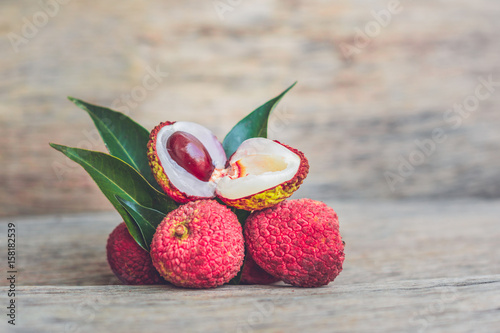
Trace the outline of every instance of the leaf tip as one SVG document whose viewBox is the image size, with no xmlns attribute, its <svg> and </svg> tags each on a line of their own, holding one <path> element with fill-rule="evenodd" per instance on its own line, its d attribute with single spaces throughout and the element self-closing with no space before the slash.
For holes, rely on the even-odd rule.
<svg viewBox="0 0 500 333">
<path fill-rule="evenodd" d="M 283 95 L 293 88 L 298 82 L 299 81 L 296 81 L 292 83 L 283 93 Z"/>
<path fill-rule="evenodd" d="M 65 146 L 60 145 L 55 143 L 49 142 L 49 145 L 53 148 L 57 150 L 62 151 L 62 150 Z"/>
<path fill-rule="evenodd" d="M 80 107 L 82 106 L 80 106 L 82 102 L 82 101 L 78 99 L 71 96 L 67 96 L 67 99 L 71 102 Z"/>
<path fill-rule="evenodd" d="M 85 111 L 89 112 L 88 108 L 87 107 L 88 103 L 85 102 L 79 99 L 75 98 L 71 96 L 67 96 L 68 100 L 75 104 L 78 107 Z"/>
</svg>

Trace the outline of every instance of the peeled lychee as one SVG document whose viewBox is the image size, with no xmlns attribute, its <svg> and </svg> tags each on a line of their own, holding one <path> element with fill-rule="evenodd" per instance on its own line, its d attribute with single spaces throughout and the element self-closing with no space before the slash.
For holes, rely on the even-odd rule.
<svg viewBox="0 0 500 333">
<path fill-rule="evenodd" d="M 255 262 L 249 253 L 247 253 L 242 271 L 241 280 L 241 284 L 251 284 L 266 285 L 274 283 L 279 281 L 280 279 L 275 277 L 271 275 L 265 271 L 259 266 Z"/>
<path fill-rule="evenodd" d="M 226 204 L 243 210 L 259 210 L 273 206 L 289 197 L 299 188 L 309 171 L 308 161 L 302 152 L 298 150 L 279 142 L 263 138 L 252 138 L 243 142 L 229 160 L 228 176 L 222 178 L 217 182 L 216 195 Z"/>
<path fill-rule="evenodd" d="M 211 173 L 208 177 L 210 179 L 215 170 L 224 170 L 226 163 L 226 156 L 222 145 L 214 135 L 206 128 L 198 124 L 190 122 L 163 122 L 154 128 L 150 135 L 147 156 L 154 176 L 158 183 L 169 196 L 177 202 L 184 203 L 200 199 L 214 197 L 216 182 L 204 181 L 206 174 Z M 207 166 L 206 161 L 210 162 L 213 166 Z M 204 149 L 200 149 L 199 144 L 202 144 Z M 203 154 L 209 154 L 202 158 Z"/>
<path fill-rule="evenodd" d="M 308 199 L 284 201 L 274 207 L 252 213 L 245 223 L 245 236 L 248 251 L 259 266 L 272 275 L 281 279 L 286 283 L 303 287 L 318 287 L 327 284 L 335 279 L 342 270 L 342 266 L 344 259 L 344 246 L 339 233 L 338 217 L 334 210 L 321 202 Z"/>
<path fill-rule="evenodd" d="M 168 281 L 177 286 L 192 288 L 210 288 L 219 286 L 230 281 L 239 271 L 244 259 L 244 240 L 241 226 L 235 214 L 227 207 L 218 203 L 214 200 L 198 200 L 186 204 L 169 213 L 159 225 L 153 238 L 151 246 L 151 256 L 154 265 L 160 274 Z"/>
<path fill-rule="evenodd" d="M 300 186 L 308 173 L 309 167 L 308 162 L 303 153 L 282 143 L 264 138 L 252 138 L 244 141 L 232 156 L 228 159 L 221 144 L 209 130 L 198 124 L 190 122 L 163 122 L 151 131 L 147 155 L 155 178 L 166 193 L 176 201 L 180 203 L 217 197 L 226 204 L 240 209 L 257 210 L 272 206 L 292 195 Z"/>
<path fill-rule="evenodd" d="M 140 285 L 161 284 L 165 283 L 154 267 L 151 260 L 149 253 L 139 246 L 130 234 L 125 223 L 121 222 L 111 233 L 108 238 L 106 249 L 108 262 L 111 269 L 115 275 L 122 283 L 132 285 Z"/>
</svg>

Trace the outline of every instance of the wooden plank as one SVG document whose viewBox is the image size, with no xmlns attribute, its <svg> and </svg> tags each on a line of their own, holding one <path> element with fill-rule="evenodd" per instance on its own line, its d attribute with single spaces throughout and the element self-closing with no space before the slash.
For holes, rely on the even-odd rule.
<svg viewBox="0 0 500 333">
<path fill-rule="evenodd" d="M 314 289 L 295 288 L 287 286 L 226 286 L 211 290 L 190 290 L 161 286 L 28 287 L 20 287 L 18 326 L 22 331 L 35 330 L 39 332 L 159 332 L 164 331 L 199 332 L 406 332 L 442 331 L 453 332 L 495 332 L 500 326 L 500 275 L 471 278 L 439 279 L 344 285 L 333 284 L 327 287 Z"/>
<path fill-rule="evenodd" d="M 327 203 L 336 210 L 340 218 L 341 233 L 346 243 L 346 259 L 343 272 L 335 283 L 374 282 L 381 281 L 500 274 L 500 249 L 497 245 L 500 238 L 500 203 L 496 201 L 474 202 L 456 201 L 440 202 L 331 202 Z M 90 285 L 119 283 L 111 273 L 106 262 L 105 247 L 107 236 L 121 220 L 116 213 L 85 214 L 21 218 L 0 220 L 2 225 L 10 221 L 16 222 L 18 232 L 19 262 L 21 275 L 20 283 L 24 285 Z M 6 228 L 2 226 L 0 244 L 4 244 Z M 0 285 L 7 283 L 1 279 Z"/>
<path fill-rule="evenodd" d="M 151 331 L 177 330 L 191 332 L 302 332 L 307 331 L 330 332 L 413 332 L 436 331 L 465 332 L 494 332 L 500 325 L 500 251 L 497 244 L 500 237 L 500 204 L 496 201 L 381 202 L 328 202 L 339 213 L 342 236 L 347 243 L 344 270 L 334 282 L 325 287 L 313 289 L 296 288 L 282 284 L 267 286 L 225 286 L 210 290 L 192 290 L 165 286 L 121 286 L 109 270 L 105 256 L 105 243 L 108 234 L 120 220 L 116 213 L 107 213 L 0 219 L 0 247 L 5 248 L 7 222 L 16 223 L 18 264 L 16 305 L 18 310 L 16 330 L 23 332 L 107 332 L 111 331 L 136 332 L 146 327 Z M 4 320 L 0 325 L 0 331 L 9 328 Z M 0 284 L 6 286 L 8 281 L 2 278 Z M 2 302 L 7 301 L 6 294 L 1 294 Z M 2 277 L 6 270 L 2 264 Z"/>
</svg>

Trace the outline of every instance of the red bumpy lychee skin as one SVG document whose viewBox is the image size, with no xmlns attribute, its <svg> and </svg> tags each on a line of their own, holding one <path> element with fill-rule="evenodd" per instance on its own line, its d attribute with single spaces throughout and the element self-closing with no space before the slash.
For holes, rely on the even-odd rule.
<svg viewBox="0 0 500 333">
<path fill-rule="evenodd" d="M 112 271 L 121 282 L 125 284 L 134 285 L 164 284 L 165 282 L 153 266 L 149 253 L 139 246 L 130 234 L 124 222 L 121 222 L 111 233 L 108 238 L 106 249 L 108 262 Z"/>
<path fill-rule="evenodd" d="M 259 266 L 255 262 L 249 253 L 247 253 L 242 271 L 241 280 L 241 284 L 249 284 L 266 285 L 274 283 L 280 281 L 280 279 L 275 277 L 271 275 L 265 271 Z"/>
<path fill-rule="evenodd" d="M 284 201 L 274 207 L 252 213 L 245 223 L 245 236 L 248 251 L 258 265 L 271 274 L 294 286 L 309 287 L 317 287 L 325 285 L 334 280 L 341 271 L 344 258 L 344 246 L 339 233 L 338 217 L 334 210 L 323 203 L 309 199 L 294 200 Z"/>
<path fill-rule="evenodd" d="M 192 288 L 210 288 L 219 286 L 230 281 L 239 271 L 244 259 L 244 240 L 241 226 L 235 214 L 227 207 L 218 203 L 214 200 L 200 200 L 185 204 L 168 214 L 158 227 L 152 241 L 151 248 L 151 256 L 155 267 L 166 280 L 177 286 Z"/>
</svg>

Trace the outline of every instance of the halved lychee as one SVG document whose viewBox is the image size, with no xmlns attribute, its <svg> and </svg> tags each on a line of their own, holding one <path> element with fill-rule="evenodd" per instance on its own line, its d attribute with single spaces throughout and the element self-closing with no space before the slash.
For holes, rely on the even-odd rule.
<svg viewBox="0 0 500 333">
<path fill-rule="evenodd" d="M 182 203 L 199 199 L 217 197 L 228 205 L 244 210 L 258 210 L 275 205 L 293 194 L 299 187 L 307 175 L 309 167 L 308 162 L 303 153 L 282 143 L 264 138 L 254 138 L 244 141 L 228 161 L 221 143 L 209 130 L 198 124 L 190 122 L 164 122 L 157 126 L 151 133 L 148 145 L 148 159 L 156 179 L 165 192 L 177 202 Z"/>
</svg>

